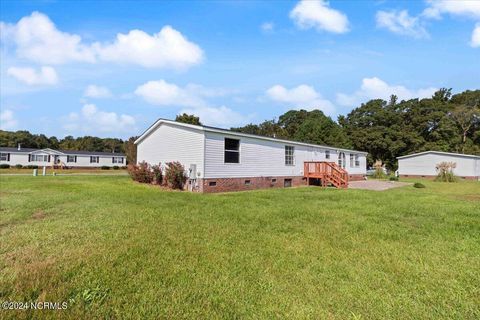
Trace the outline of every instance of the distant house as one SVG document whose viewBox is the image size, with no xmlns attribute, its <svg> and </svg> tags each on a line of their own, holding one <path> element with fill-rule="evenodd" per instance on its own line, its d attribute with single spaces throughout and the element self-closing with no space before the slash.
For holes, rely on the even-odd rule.
<svg viewBox="0 0 480 320">
<path fill-rule="evenodd" d="M 398 157 L 398 172 L 401 177 L 428 177 L 432 178 L 437 176 L 436 165 L 442 162 L 452 162 L 456 163 L 456 168 L 453 170 L 455 175 L 465 179 L 480 179 L 480 156 L 434 151 L 427 151 Z"/>
<path fill-rule="evenodd" d="M 366 152 L 286 140 L 236 132 L 219 128 L 186 124 L 163 119 L 159 119 L 134 142 L 137 146 L 137 162 L 145 162 L 154 164 L 178 161 L 188 170 L 191 191 L 212 192 L 244 190 L 262 188 L 295 186 L 308 184 L 333 185 L 339 187 L 346 187 L 349 180 L 357 180 L 364 179 L 366 172 Z"/>
<path fill-rule="evenodd" d="M 86 168 L 90 168 L 106 166 L 112 167 L 115 166 L 126 166 L 126 156 L 122 153 L 96 152 L 83 151 L 61 150 L 55 150 L 48 148 L 42 149 L 22 148 L 20 145 L 16 148 L 4 147 L 0 147 L 0 164 L 7 164 L 11 166 L 20 165 L 24 166 L 35 165 L 40 167 L 47 166 Z"/>
</svg>

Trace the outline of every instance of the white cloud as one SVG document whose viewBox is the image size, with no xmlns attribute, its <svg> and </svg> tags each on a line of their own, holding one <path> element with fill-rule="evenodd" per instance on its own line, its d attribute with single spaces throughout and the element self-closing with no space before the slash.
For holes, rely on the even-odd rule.
<svg viewBox="0 0 480 320">
<path fill-rule="evenodd" d="M 48 64 L 60 64 L 72 61 L 94 62 L 95 58 L 94 53 L 91 48 L 82 44 L 80 36 L 59 31 L 49 17 L 39 12 L 33 12 L 30 16 L 26 16 L 19 20 L 17 24 L 8 24 L 2 23 L 0 30 L 3 35 L 2 38 L 3 41 L 11 40 L 16 46 L 16 51 L 19 57 L 25 58 L 36 62 Z"/>
<path fill-rule="evenodd" d="M 428 7 L 424 10 L 422 15 L 428 18 L 440 19 L 443 14 L 448 14 L 460 16 L 464 16 L 474 18 L 480 18 L 480 1 L 474 0 L 458 0 L 454 1 L 450 0 L 428 0 Z"/>
<path fill-rule="evenodd" d="M 33 68 L 25 67 L 12 67 L 8 68 L 7 73 L 19 81 L 29 85 L 54 85 L 58 83 L 58 77 L 56 72 L 54 68 L 46 66 L 42 66 L 38 71 Z"/>
<path fill-rule="evenodd" d="M 480 47 L 480 23 L 477 23 L 472 33 L 470 45 L 473 47 Z"/>
<path fill-rule="evenodd" d="M 48 16 L 38 12 L 34 12 L 29 16 L 25 16 L 15 24 L 0 23 L 1 40 L 6 44 L 14 46 L 19 57 L 40 63 L 51 64 L 62 64 L 72 62 L 83 62 L 94 63 L 99 60 L 127 64 L 134 64 L 149 68 L 164 68 L 183 69 L 199 63 L 203 60 L 203 50 L 197 45 L 189 41 L 178 31 L 170 26 L 164 26 L 158 33 L 150 35 L 141 30 L 132 30 L 126 34 L 119 33 L 114 41 L 109 43 L 101 43 L 85 44 L 79 35 L 63 32 L 58 29 Z"/>
<path fill-rule="evenodd" d="M 366 102 L 371 99 L 379 99 L 388 100 L 392 94 L 396 95 L 401 100 L 406 100 L 414 98 L 428 98 L 432 96 L 434 92 L 439 89 L 432 87 L 413 90 L 400 85 L 390 85 L 384 81 L 376 77 L 371 78 L 363 78 L 360 89 L 354 93 L 349 95 L 341 93 L 337 94 L 337 104 L 351 107 L 356 106 L 363 102 Z"/>
<path fill-rule="evenodd" d="M 141 97 L 150 104 L 162 106 L 178 106 L 189 107 L 204 106 L 206 105 L 205 101 L 201 98 L 200 94 L 195 90 L 195 85 L 182 88 L 174 84 L 169 83 L 163 80 L 159 80 L 157 81 L 150 81 L 140 86 L 135 90 L 135 94 Z"/>
<path fill-rule="evenodd" d="M 245 116 L 225 106 L 217 107 L 203 106 L 205 107 L 199 107 L 181 110 L 180 113 L 194 114 L 196 116 L 200 117 L 201 122 L 206 125 L 215 126 L 225 128 L 244 125 L 252 120 L 252 116 Z"/>
<path fill-rule="evenodd" d="M 428 37 L 428 33 L 425 29 L 421 20 L 417 17 L 410 16 L 407 10 L 403 10 L 401 11 L 378 11 L 376 15 L 376 21 L 377 27 L 381 28 L 385 28 L 395 33 L 403 35 L 410 36 L 416 38 L 423 38 Z"/>
<path fill-rule="evenodd" d="M 274 23 L 270 22 L 264 22 L 260 27 L 263 32 L 266 33 L 272 33 L 274 31 L 274 27 L 275 27 Z"/>
<path fill-rule="evenodd" d="M 5 130 L 12 130 L 16 128 L 18 123 L 19 122 L 15 119 L 13 111 L 6 109 L 0 112 L 0 129 Z"/>
<path fill-rule="evenodd" d="M 323 99 L 321 95 L 312 87 L 304 84 L 293 88 L 288 89 L 280 85 L 274 85 L 266 91 L 267 96 L 271 99 L 278 102 L 289 104 L 298 109 L 306 109 L 308 110 L 319 109 L 328 115 L 333 115 L 335 111 L 335 107 L 329 100 Z"/>
<path fill-rule="evenodd" d="M 347 16 L 343 13 L 337 10 L 330 8 L 329 1 L 319 0 L 301 0 L 290 13 L 290 17 L 295 23 L 299 27 L 303 29 L 315 28 L 319 31 L 322 30 L 335 33 L 344 33 L 350 30 L 348 29 L 349 22 Z"/>
<path fill-rule="evenodd" d="M 165 80 L 158 80 L 156 81 L 150 81 L 140 86 L 135 90 L 135 94 L 141 97 L 150 104 L 161 106 L 183 107 L 178 113 L 194 114 L 199 117 L 201 122 L 207 125 L 222 127 L 238 126 L 247 123 L 252 116 L 245 116 L 225 106 L 216 107 L 211 105 L 206 99 L 225 95 L 235 92 L 231 90 L 206 88 L 200 85 L 194 84 L 189 84 L 184 87 L 181 87 L 175 84 L 166 82 Z"/>
<path fill-rule="evenodd" d="M 96 98 L 107 98 L 112 97 L 112 94 L 108 88 L 100 86 L 92 85 L 88 85 L 86 89 L 85 90 L 84 95 L 85 97 Z"/>
<path fill-rule="evenodd" d="M 199 46 L 189 41 L 178 31 L 169 26 L 164 26 L 157 34 L 150 35 L 141 30 L 132 30 L 127 34 L 117 34 L 116 40 L 110 44 L 103 45 L 96 43 L 95 46 L 102 60 L 121 63 L 129 63 L 154 68 L 165 67 L 183 69 L 199 63 L 203 60 L 203 51 Z"/>
<path fill-rule="evenodd" d="M 136 123 L 135 118 L 129 115 L 123 114 L 118 114 L 114 112 L 108 112 L 100 110 L 93 104 L 85 104 L 79 113 L 73 112 L 63 119 L 64 125 L 62 127 L 70 132 L 79 132 L 91 134 L 96 132 L 105 133 L 130 133 L 136 131 L 135 125 Z"/>
</svg>

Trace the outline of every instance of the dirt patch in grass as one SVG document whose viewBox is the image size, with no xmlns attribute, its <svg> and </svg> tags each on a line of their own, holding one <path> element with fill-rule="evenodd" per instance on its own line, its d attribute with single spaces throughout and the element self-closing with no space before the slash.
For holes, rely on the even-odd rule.
<svg viewBox="0 0 480 320">
<path fill-rule="evenodd" d="M 476 194 L 470 194 L 466 195 L 462 195 L 455 197 L 460 200 L 464 200 L 476 202 L 480 202 L 480 195 Z"/>
<path fill-rule="evenodd" d="M 40 220 L 45 218 L 46 216 L 45 212 L 41 211 L 43 210 L 39 210 L 35 212 L 34 212 L 31 217 L 34 220 Z"/>
</svg>

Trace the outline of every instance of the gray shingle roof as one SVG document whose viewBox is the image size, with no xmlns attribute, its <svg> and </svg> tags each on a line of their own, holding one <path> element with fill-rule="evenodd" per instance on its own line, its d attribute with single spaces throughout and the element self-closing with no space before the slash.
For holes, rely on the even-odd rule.
<svg viewBox="0 0 480 320">
<path fill-rule="evenodd" d="M 88 151 L 68 150 L 54 150 L 68 155 L 76 155 L 97 156 L 125 156 L 125 154 L 121 153 L 104 152 L 92 151 Z M 18 148 L 10 147 L 0 147 L 0 152 L 21 153 L 30 153 L 36 151 L 42 150 L 44 149 L 26 148 L 21 148 L 19 151 Z"/>
</svg>

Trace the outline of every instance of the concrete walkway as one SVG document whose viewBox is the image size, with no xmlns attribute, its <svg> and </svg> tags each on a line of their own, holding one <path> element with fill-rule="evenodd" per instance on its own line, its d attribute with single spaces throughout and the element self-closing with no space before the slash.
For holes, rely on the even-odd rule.
<svg viewBox="0 0 480 320">
<path fill-rule="evenodd" d="M 382 191 L 394 188 L 402 187 L 408 185 L 412 185 L 412 183 L 401 182 L 395 181 L 373 180 L 367 180 L 365 181 L 353 181 L 349 182 L 349 184 L 348 188 L 353 189 L 361 189 L 378 191 Z"/>
</svg>

